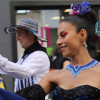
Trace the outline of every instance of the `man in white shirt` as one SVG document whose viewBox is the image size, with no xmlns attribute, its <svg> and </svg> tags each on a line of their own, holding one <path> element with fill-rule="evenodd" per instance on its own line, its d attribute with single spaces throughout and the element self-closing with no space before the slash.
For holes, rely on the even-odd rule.
<svg viewBox="0 0 100 100">
<path fill-rule="evenodd" d="M 47 41 L 38 36 L 38 23 L 32 20 L 26 19 L 24 19 L 20 25 L 13 26 L 9 27 L 7 27 L 4 29 L 5 33 L 15 33 L 16 31 L 17 35 L 16 40 L 18 40 L 20 43 L 21 47 L 25 49 L 24 53 L 22 55 L 18 61 L 17 63 L 12 62 L 10 61 L 6 58 L 1 55 L 0 56 L 0 70 L 1 74 L 6 74 L 11 76 L 15 78 L 15 81 L 14 92 L 16 92 L 20 90 L 29 86 L 31 86 L 38 83 L 41 79 L 44 76 L 49 72 L 50 64 L 50 62 L 48 56 L 46 52 L 46 49 L 39 44 L 38 39 L 42 41 Z"/>
</svg>

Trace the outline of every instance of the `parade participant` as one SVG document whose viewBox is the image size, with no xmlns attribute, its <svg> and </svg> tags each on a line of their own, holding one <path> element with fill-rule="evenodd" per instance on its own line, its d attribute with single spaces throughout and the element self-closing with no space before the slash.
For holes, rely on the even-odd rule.
<svg viewBox="0 0 100 100">
<path fill-rule="evenodd" d="M 53 100 L 99 100 L 100 98 L 100 63 L 96 60 L 92 58 L 88 51 L 89 44 L 95 34 L 95 25 L 97 21 L 97 16 L 95 12 L 90 8 L 90 6 L 89 2 L 84 1 L 80 4 L 75 5 L 71 5 L 71 10 L 70 15 L 64 18 L 60 23 L 58 27 L 58 31 L 57 36 L 58 34 L 57 44 L 61 50 L 63 57 L 69 57 L 71 61 L 71 62 L 66 68 L 66 69 L 59 70 L 55 70 L 48 73 L 39 83 L 39 85 L 36 84 L 36 85 L 26 88 L 21 91 L 20 91 L 16 93 L 23 97 L 28 99 L 29 100 L 44 100 L 44 96 L 49 93 L 53 88 L 54 90 L 53 97 Z M 38 97 L 39 94 L 41 94 L 41 97 Z"/>
<path fill-rule="evenodd" d="M 24 53 L 22 55 L 19 59 L 17 63 L 12 62 L 10 61 L 6 58 L 1 55 L 0 56 L 0 73 L 9 75 L 15 78 L 14 91 L 15 92 L 19 91 L 20 90 L 29 86 L 31 86 L 35 84 L 38 84 L 42 77 L 46 75 L 49 71 L 50 66 L 50 62 L 47 54 L 46 51 L 45 47 L 41 46 L 38 40 L 40 40 L 44 42 L 48 40 L 42 39 L 44 38 L 39 37 L 38 32 L 38 23 L 32 20 L 28 19 L 24 18 L 26 19 L 23 19 L 20 25 L 10 26 L 12 27 L 7 27 L 4 29 L 5 33 L 10 34 L 11 32 L 11 34 L 16 32 L 17 34 L 16 41 L 17 39 L 20 43 L 21 47 L 25 49 Z"/>
</svg>

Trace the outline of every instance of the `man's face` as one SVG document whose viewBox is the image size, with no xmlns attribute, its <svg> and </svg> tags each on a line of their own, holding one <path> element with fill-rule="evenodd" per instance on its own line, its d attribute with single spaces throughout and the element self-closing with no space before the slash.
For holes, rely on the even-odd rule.
<svg viewBox="0 0 100 100">
<path fill-rule="evenodd" d="M 26 49 L 32 44 L 34 39 L 32 37 L 32 40 L 30 34 L 26 34 L 27 32 L 26 31 L 22 29 L 18 29 L 17 34 L 16 40 L 18 40 L 19 41 L 22 48 Z"/>
</svg>

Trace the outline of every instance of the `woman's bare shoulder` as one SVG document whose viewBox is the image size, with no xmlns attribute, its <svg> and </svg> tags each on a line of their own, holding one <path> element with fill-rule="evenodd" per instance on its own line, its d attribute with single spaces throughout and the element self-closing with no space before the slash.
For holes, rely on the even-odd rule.
<svg viewBox="0 0 100 100">
<path fill-rule="evenodd" d="M 56 75 L 64 70 L 62 69 L 60 70 L 54 70 L 49 72 L 48 75 L 53 76 L 51 75 Z"/>
<path fill-rule="evenodd" d="M 49 74 L 45 75 L 44 79 L 46 79 L 50 81 L 51 81 L 58 77 L 60 73 L 63 73 L 61 72 L 65 70 L 63 69 L 59 70 L 54 70 L 47 73 Z"/>
</svg>

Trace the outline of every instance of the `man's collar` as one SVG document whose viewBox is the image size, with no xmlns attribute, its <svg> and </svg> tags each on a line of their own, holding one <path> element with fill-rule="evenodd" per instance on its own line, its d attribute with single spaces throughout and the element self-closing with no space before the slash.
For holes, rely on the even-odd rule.
<svg viewBox="0 0 100 100">
<path fill-rule="evenodd" d="M 35 51 L 39 51 L 38 50 L 46 52 L 46 48 L 42 47 L 37 40 L 36 42 L 32 44 L 29 48 L 25 49 L 24 53 L 22 57 L 23 58 L 27 55 L 28 55 L 33 52 Z"/>
</svg>

